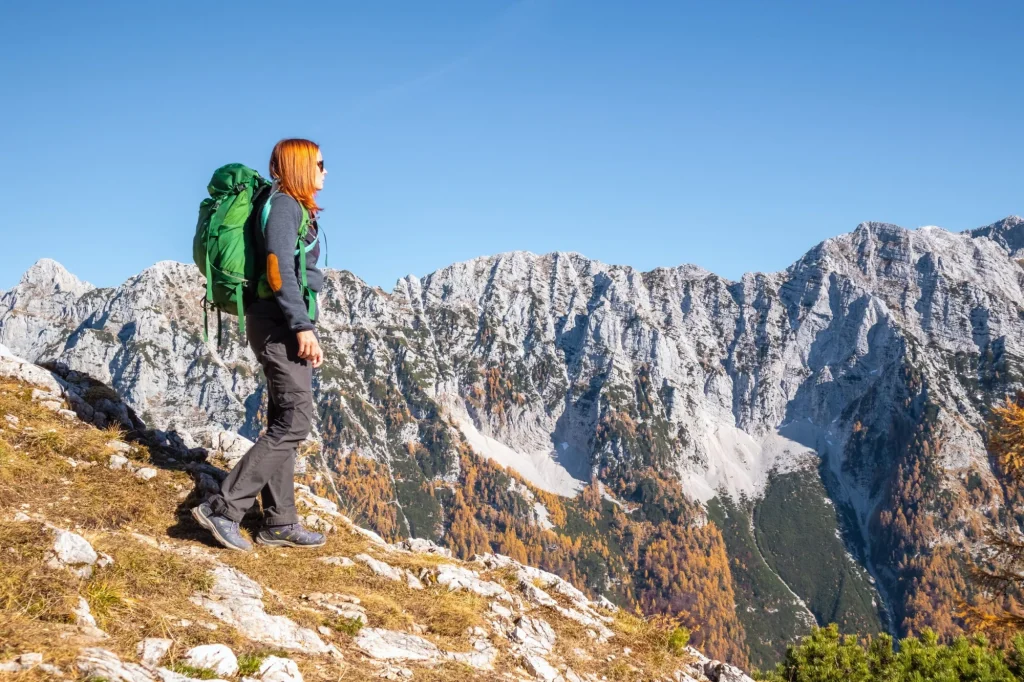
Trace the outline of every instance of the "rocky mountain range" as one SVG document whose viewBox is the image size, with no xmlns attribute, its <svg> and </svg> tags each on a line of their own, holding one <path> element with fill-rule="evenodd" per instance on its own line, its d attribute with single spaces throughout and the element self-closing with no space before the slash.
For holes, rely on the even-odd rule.
<svg viewBox="0 0 1024 682">
<path fill-rule="evenodd" d="M 319 416 L 314 466 L 328 474 L 325 494 L 390 540 L 410 536 L 434 540 L 462 555 L 487 549 L 532 561 L 618 603 L 681 619 L 710 654 L 738 663 L 770 664 L 813 623 L 837 622 L 845 632 L 935 630 L 944 635 L 958 633 L 957 604 L 972 596 L 963 560 L 986 523 L 1016 518 L 1020 502 L 989 463 L 982 434 L 990 405 L 1024 387 L 1024 220 L 1014 217 L 966 233 L 871 223 L 817 245 L 789 268 L 730 281 L 691 265 L 642 272 L 568 253 L 513 252 L 456 263 L 421 278 L 409 275 L 388 293 L 341 269 L 326 272 L 319 334 L 328 359 L 313 381 Z M 36 363 L 58 363 L 113 387 L 149 427 L 177 433 L 187 446 L 210 446 L 224 429 L 254 439 L 259 433 L 264 398 L 258 367 L 227 317 L 223 345 L 202 341 L 204 280 L 192 265 L 163 261 L 114 288 L 96 288 L 79 280 L 54 261 L 43 259 L 0 299 L 0 343 Z"/>
</svg>

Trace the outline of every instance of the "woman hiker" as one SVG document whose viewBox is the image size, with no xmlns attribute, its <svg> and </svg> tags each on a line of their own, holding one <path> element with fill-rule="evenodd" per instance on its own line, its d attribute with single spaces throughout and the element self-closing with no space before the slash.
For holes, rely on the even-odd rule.
<svg viewBox="0 0 1024 682">
<path fill-rule="evenodd" d="M 300 525 L 294 501 L 294 469 L 297 447 L 309 434 L 313 413 L 312 370 L 320 366 L 324 356 L 313 329 L 318 312 L 314 299 L 322 284 L 322 272 L 316 268 L 319 251 L 316 192 L 322 189 L 327 172 L 318 146 L 307 139 L 281 140 L 272 151 L 268 172 L 274 181 L 269 200 L 270 208 L 264 231 L 256 230 L 257 257 L 266 270 L 259 283 L 258 298 L 245 308 L 246 338 L 263 369 L 268 387 L 267 429 L 222 482 L 220 493 L 191 510 L 193 517 L 225 547 L 245 552 L 253 548 L 240 531 L 239 523 L 258 495 L 262 496 L 263 527 L 255 537 L 259 544 L 295 547 L 317 547 L 325 544 L 325 537 Z M 305 277 L 300 270 L 299 247 L 304 249 Z M 302 246 L 298 241 L 302 223 L 308 223 Z M 262 205 L 253 207 L 262 214 Z"/>
</svg>

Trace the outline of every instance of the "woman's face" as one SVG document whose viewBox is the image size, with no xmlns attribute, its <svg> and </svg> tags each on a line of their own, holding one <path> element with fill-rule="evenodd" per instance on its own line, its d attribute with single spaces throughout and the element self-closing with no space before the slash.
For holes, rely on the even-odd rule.
<svg viewBox="0 0 1024 682">
<path fill-rule="evenodd" d="M 319 190 L 323 189 L 324 181 L 327 171 L 323 166 L 323 157 L 320 151 L 318 149 L 317 156 L 317 167 L 315 171 L 315 189 Z"/>
</svg>

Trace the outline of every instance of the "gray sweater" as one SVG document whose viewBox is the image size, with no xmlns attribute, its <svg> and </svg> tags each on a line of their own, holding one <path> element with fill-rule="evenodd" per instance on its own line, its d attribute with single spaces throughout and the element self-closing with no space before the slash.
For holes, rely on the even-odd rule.
<svg viewBox="0 0 1024 682">
<path fill-rule="evenodd" d="M 264 234 L 256 230 L 257 256 L 267 269 L 267 279 L 274 294 L 274 299 L 258 299 L 247 307 L 245 314 L 276 319 L 287 325 L 292 331 L 313 330 L 315 319 L 311 321 L 308 314 L 307 304 L 302 295 L 299 257 L 295 252 L 302 212 L 299 203 L 290 195 L 279 193 L 274 196 Z M 316 266 L 320 250 L 319 242 L 306 255 L 306 268 L 307 284 L 311 290 L 319 292 L 323 282 L 323 274 Z M 319 232 L 316 223 L 312 218 L 304 241 L 308 246 Z M 315 317 L 320 316 L 318 305 Z"/>
</svg>

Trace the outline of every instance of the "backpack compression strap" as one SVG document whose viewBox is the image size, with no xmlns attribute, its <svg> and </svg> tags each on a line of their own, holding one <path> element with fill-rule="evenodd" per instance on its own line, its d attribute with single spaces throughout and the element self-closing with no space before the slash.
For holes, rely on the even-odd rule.
<svg viewBox="0 0 1024 682">
<path fill-rule="evenodd" d="M 208 307 L 213 303 L 212 272 L 212 265 L 210 259 L 210 249 L 211 237 L 218 233 L 228 211 L 233 204 L 235 195 L 231 195 L 220 200 L 206 230 L 205 243 L 206 256 L 205 260 L 206 294 L 204 301 L 204 332 L 203 337 L 204 343 L 208 341 Z M 218 339 L 220 333 L 218 328 Z"/>
</svg>

